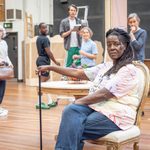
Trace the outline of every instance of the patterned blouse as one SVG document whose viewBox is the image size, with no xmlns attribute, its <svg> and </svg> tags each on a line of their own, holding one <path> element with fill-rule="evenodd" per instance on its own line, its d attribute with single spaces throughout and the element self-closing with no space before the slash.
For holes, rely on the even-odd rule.
<svg viewBox="0 0 150 150">
<path fill-rule="evenodd" d="M 98 90 L 104 88 L 105 88 L 111 92 L 115 97 L 111 98 L 112 99 L 105 100 L 95 104 L 90 105 L 90 107 L 96 111 L 100 112 L 106 116 L 111 120 L 120 128 L 124 130 L 125 130 L 133 126 L 136 116 L 136 111 L 140 101 L 139 94 L 138 92 L 140 83 L 140 78 L 138 70 L 133 64 L 129 64 L 120 68 L 118 72 L 116 74 L 112 74 L 108 77 L 109 76 L 103 76 L 105 72 L 109 70 L 112 66 L 112 62 L 106 62 L 108 63 L 101 64 L 94 67 L 85 69 L 84 71 L 87 76 L 93 83 L 89 91 L 89 94 L 93 93 Z"/>
</svg>

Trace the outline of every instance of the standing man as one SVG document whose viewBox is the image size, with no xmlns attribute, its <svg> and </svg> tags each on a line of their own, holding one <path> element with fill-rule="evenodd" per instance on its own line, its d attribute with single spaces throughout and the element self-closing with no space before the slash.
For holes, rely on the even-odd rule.
<svg viewBox="0 0 150 150">
<path fill-rule="evenodd" d="M 42 22 L 42 23 L 39 24 L 39 30 L 40 34 L 37 39 L 36 42 L 37 49 L 38 51 L 38 55 L 39 55 L 36 61 L 37 68 L 39 66 L 46 65 L 50 65 L 50 60 L 52 60 L 56 65 L 60 66 L 60 63 L 54 58 L 53 54 L 50 49 L 50 42 L 47 36 L 48 31 L 47 26 L 46 24 Z M 47 105 L 43 103 L 42 104 L 41 108 L 44 109 L 49 109 L 49 106 L 53 106 L 53 104 L 55 105 L 53 101 L 52 101 L 50 96 L 48 95 L 47 94 L 48 98 L 49 104 Z M 42 73 L 41 76 L 41 81 L 44 82 L 48 80 L 49 80 L 50 77 L 49 72 L 45 71 L 47 72 Z M 38 105 L 37 103 L 36 108 L 39 108 L 39 104 Z"/>
<path fill-rule="evenodd" d="M 77 6 L 73 4 L 69 6 L 68 9 L 69 16 L 61 21 L 60 26 L 60 34 L 62 38 L 63 36 L 64 40 L 64 47 L 67 51 L 67 54 L 66 67 L 70 67 L 72 65 L 73 61 L 73 60 L 72 56 L 76 54 L 79 55 L 79 50 L 81 46 L 81 38 L 79 34 L 79 30 L 77 30 L 73 27 L 79 24 L 81 25 L 81 21 L 80 19 L 76 17 L 77 11 Z M 77 65 L 80 65 L 80 61 L 78 61 Z"/>
</svg>

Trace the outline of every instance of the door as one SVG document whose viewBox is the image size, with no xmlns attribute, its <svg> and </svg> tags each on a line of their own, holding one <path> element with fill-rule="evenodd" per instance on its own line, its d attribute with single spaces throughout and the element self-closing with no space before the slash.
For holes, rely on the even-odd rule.
<svg viewBox="0 0 150 150">
<path fill-rule="evenodd" d="M 18 33 L 16 32 L 8 32 L 6 37 L 5 40 L 7 42 L 8 46 L 8 54 L 11 61 L 14 67 L 14 72 L 15 78 L 18 78 Z"/>
</svg>

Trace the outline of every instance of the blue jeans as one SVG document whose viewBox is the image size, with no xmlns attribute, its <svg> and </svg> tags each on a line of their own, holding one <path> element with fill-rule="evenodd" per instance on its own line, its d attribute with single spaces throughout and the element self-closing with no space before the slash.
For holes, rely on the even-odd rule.
<svg viewBox="0 0 150 150">
<path fill-rule="evenodd" d="M 112 121 L 102 114 L 98 112 L 95 111 L 87 106 L 83 105 L 71 104 L 66 107 L 63 112 L 57 140 L 55 147 L 55 150 L 82 150 L 84 145 L 83 141 L 86 140 L 92 139 L 96 139 L 104 136 L 114 131 L 120 130 L 120 128 L 115 125 Z"/>
<path fill-rule="evenodd" d="M 6 85 L 6 81 L 4 80 L 0 80 L 0 104 L 1 104 L 4 96 Z"/>
</svg>

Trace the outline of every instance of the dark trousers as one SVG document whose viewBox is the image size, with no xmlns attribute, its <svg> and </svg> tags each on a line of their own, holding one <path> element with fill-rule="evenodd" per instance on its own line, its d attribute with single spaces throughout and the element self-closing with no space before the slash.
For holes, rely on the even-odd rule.
<svg viewBox="0 0 150 150">
<path fill-rule="evenodd" d="M 6 85 L 6 81 L 4 80 L 0 80 L 0 104 L 1 104 L 4 96 Z"/>
</svg>

